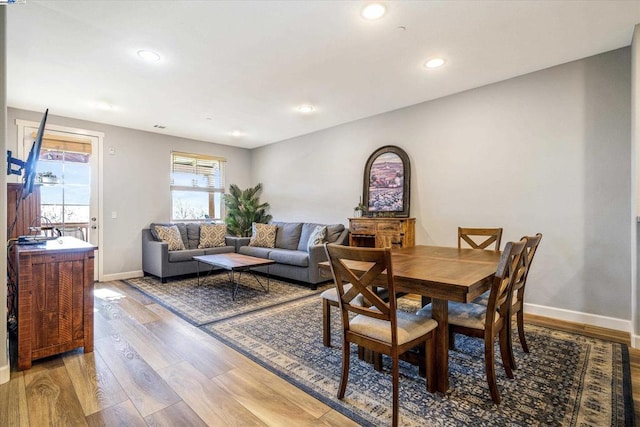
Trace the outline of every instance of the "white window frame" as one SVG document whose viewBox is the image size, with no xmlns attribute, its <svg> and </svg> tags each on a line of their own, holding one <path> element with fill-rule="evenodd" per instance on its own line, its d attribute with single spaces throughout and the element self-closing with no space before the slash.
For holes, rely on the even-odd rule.
<svg viewBox="0 0 640 427">
<path fill-rule="evenodd" d="M 225 205 L 223 199 L 225 191 L 226 159 L 220 157 L 175 151 L 171 151 L 170 164 L 171 182 L 170 187 L 171 213 L 172 221 L 204 221 L 208 219 L 204 218 L 173 218 L 174 214 L 174 202 L 173 191 L 201 192 L 209 193 L 209 212 L 210 220 L 222 221 L 225 216 Z M 195 178 L 192 186 L 178 185 L 174 185 L 174 179 L 173 174 L 179 169 L 187 173 L 193 173 Z M 219 217 L 215 217 L 215 203 L 214 198 L 216 194 L 220 194 L 221 199 Z M 217 164 L 218 175 L 207 173 L 208 169 L 216 170 L 215 166 L 212 168 L 207 164 Z M 199 178 L 206 178 L 207 184 L 203 186 Z M 192 165 L 187 164 L 188 160 L 192 162 Z"/>
</svg>

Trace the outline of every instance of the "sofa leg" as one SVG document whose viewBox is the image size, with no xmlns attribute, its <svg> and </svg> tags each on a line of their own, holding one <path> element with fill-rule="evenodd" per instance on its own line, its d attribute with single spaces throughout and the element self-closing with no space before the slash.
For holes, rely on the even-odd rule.
<svg viewBox="0 0 640 427">
<path fill-rule="evenodd" d="M 166 284 L 167 282 L 167 278 L 161 278 L 161 283 Z"/>
<path fill-rule="evenodd" d="M 317 290 L 317 284 L 311 284 L 310 286 L 311 290 Z"/>
</svg>

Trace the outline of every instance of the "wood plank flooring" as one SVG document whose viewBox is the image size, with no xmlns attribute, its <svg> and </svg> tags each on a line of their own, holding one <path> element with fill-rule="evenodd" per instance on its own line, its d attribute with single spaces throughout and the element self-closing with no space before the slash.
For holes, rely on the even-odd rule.
<svg viewBox="0 0 640 427">
<path fill-rule="evenodd" d="M 177 425 L 200 426 L 287 426 L 356 426 L 354 422 L 186 322 L 136 290 L 120 282 L 96 283 L 97 292 L 111 297 L 109 304 L 96 304 L 94 324 L 95 351 L 84 355 L 81 349 L 34 362 L 31 369 L 23 372 L 11 371 L 11 381 L 0 386 L 0 426 L 44 426 L 48 425 L 91 426 L 173 426 Z M 527 321 L 620 342 L 629 343 L 628 334 L 528 315 Z M 640 350 L 630 349 L 636 416 L 640 413 Z"/>
</svg>

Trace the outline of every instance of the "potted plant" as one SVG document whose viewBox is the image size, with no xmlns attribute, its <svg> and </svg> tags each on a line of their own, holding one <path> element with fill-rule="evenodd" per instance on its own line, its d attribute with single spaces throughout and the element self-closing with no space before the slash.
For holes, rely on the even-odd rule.
<svg viewBox="0 0 640 427">
<path fill-rule="evenodd" d="M 354 209 L 354 217 L 357 217 L 366 216 L 367 208 L 362 202 L 362 199 L 360 199 L 359 203 Z"/>
<path fill-rule="evenodd" d="M 229 193 L 224 195 L 224 200 L 227 211 L 227 216 L 225 220 L 229 234 L 240 237 L 249 237 L 252 233 L 252 223 L 268 223 L 273 217 L 266 212 L 271 206 L 267 203 L 260 203 L 259 198 L 262 191 L 262 184 L 258 183 L 255 187 L 242 190 L 235 184 L 230 184 Z"/>
</svg>

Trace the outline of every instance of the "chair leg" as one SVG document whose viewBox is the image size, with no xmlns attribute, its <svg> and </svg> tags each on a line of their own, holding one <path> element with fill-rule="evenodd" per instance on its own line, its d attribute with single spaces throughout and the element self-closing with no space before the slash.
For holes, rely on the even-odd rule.
<svg viewBox="0 0 640 427">
<path fill-rule="evenodd" d="M 510 322 L 505 324 L 499 333 L 499 341 L 501 357 L 503 362 L 504 368 L 508 378 L 513 379 L 514 377 L 511 363 L 513 358 L 513 354 L 510 339 Z"/>
<path fill-rule="evenodd" d="M 517 314 L 517 324 L 520 342 L 524 352 L 529 353 L 529 349 L 525 338 L 524 329 L 524 316 L 522 308 Z"/>
<path fill-rule="evenodd" d="M 505 326 L 507 330 L 507 353 L 511 369 L 516 370 L 517 366 L 515 359 L 513 348 L 513 328 L 512 321 L 510 320 L 505 322 Z"/>
<path fill-rule="evenodd" d="M 322 298 L 323 318 L 323 345 L 326 347 L 331 347 L 330 313 L 330 305 L 329 300 Z"/>
<path fill-rule="evenodd" d="M 449 340 L 449 350 L 455 350 L 455 334 L 450 328 L 448 332 L 449 337 L 448 342 Z"/>
<path fill-rule="evenodd" d="M 499 404 L 500 400 L 499 391 L 498 391 L 495 373 L 494 358 L 494 354 L 493 337 L 490 336 L 490 334 L 486 334 L 485 339 L 485 369 L 487 377 L 487 380 L 491 396 L 494 403 Z"/>
<path fill-rule="evenodd" d="M 399 422 L 399 358 L 397 354 L 392 354 L 392 378 L 393 398 L 392 421 L 392 426 L 397 427 Z"/>
<path fill-rule="evenodd" d="M 372 352 L 371 352 L 373 360 L 374 370 L 381 372 L 382 370 L 382 353 Z"/>
<path fill-rule="evenodd" d="M 433 332 L 425 342 L 425 363 L 426 375 L 425 375 L 427 391 L 433 394 L 436 390 L 436 382 L 435 359 L 435 345 L 434 334 Z"/>
<path fill-rule="evenodd" d="M 345 337 L 343 338 L 342 349 L 342 371 L 341 378 L 339 386 L 339 390 L 337 396 L 340 400 L 343 398 L 345 394 L 348 377 L 350 361 L 350 344 Z"/>
</svg>

